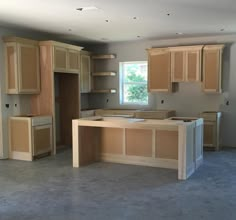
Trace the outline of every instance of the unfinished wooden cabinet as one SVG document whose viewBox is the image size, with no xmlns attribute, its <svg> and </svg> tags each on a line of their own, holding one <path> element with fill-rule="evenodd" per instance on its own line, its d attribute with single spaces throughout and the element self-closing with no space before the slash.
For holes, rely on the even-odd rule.
<svg viewBox="0 0 236 220">
<path fill-rule="evenodd" d="M 80 63 L 80 51 L 82 48 L 83 47 L 79 47 L 62 43 L 57 42 L 53 41 L 48 41 L 48 44 L 52 44 L 53 46 L 54 60 L 53 65 L 55 73 L 56 72 L 60 72 L 79 73 Z"/>
<path fill-rule="evenodd" d="M 199 115 L 204 119 L 204 137 L 203 141 L 204 143 L 204 147 L 209 148 L 216 150 L 219 150 L 220 148 L 220 126 L 222 115 L 222 113 L 220 112 L 203 112 Z"/>
<path fill-rule="evenodd" d="M 36 94 L 40 92 L 40 80 L 39 57 L 39 49 L 38 42 L 36 41 L 21 38 L 13 37 L 7 37 L 3 38 L 5 49 L 5 54 L 6 76 L 6 94 Z"/>
<path fill-rule="evenodd" d="M 10 158 L 13 159 L 32 161 L 35 156 L 38 156 L 46 153 L 50 153 L 52 150 L 52 116 L 29 116 L 21 116 L 11 117 L 9 120 L 9 140 Z"/>
<path fill-rule="evenodd" d="M 40 56 L 41 78 L 41 93 L 38 95 L 32 96 L 31 101 L 31 110 L 32 114 L 41 115 L 52 115 L 53 119 L 53 152 L 56 153 L 56 140 L 57 136 L 60 136 L 59 144 L 69 147 L 72 141 L 72 130 L 71 125 L 72 119 L 79 118 L 80 110 L 79 106 L 80 102 L 79 67 L 79 55 L 82 47 L 62 43 L 53 41 L 42 41 L 39 43 L 40 47 Z M 61 63 L 59 66 L 59 61 L 61 58 Z M 70 68 L 68 67 L 68 63 L 70 64 Z M 66 68 L 64 68 L 66 64 Z"/>
<path fill-rule="evenodd" d="M 203 81 L 202 88 L 204 92 L 215 93 L 221 93 L 222 91 L 221 84 L 222 76 L 221 78 L 222 72 L 222 56 L 224 45 L 220 44 L 221 45 L 210 45 L 204 46 L 203 51 Z"/>
<path fill-rule="evenodd" d="M 171 47 L 169 48 L 171 52 L 171 81 L 174 82 L 197 82 L 201 81 L 201 67 L 202 51 L 203 45 L 198 45 L 196 46 L 191 46 L 175 47 Z"/>
<path fill-rule="evenodd" d="M 171 61 L 170 50 L 167 48 L 150 48 L 152 49 L 148 49 L 148 88 L 149 92 L 172 92 L 172 88 L 170 71 Z"/>
<path fill-rule="evenodd" d="M 90 52 L 82 50 L 80 54 L 80 89 L 81 93 L 89 93 L 91 90 L 91 56 Z"/>
</svg>

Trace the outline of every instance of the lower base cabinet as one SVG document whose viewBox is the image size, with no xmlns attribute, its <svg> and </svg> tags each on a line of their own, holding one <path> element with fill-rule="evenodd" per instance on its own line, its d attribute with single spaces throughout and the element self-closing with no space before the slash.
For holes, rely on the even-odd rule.
<svg viewBox="0 0 236 220">
<path fill-rule="evenodd" d="M 52 116 L 36 116 L 32 117 L 26 116 L 20 117 L 9 117 L 9 148 L 10 150 L 9 155 L 10 159 L 15 159 L 29 161 L 33 161 L 34 157 L 42 155 L 46 153 L 50 153 L 52 150 Z"/>
<path fill-rule="evenodd" d="M 220 126 L 222 115 L 222 113 L 220 112 L 203 112 L 199 115 L 204 119 L 204 134 L 203 143 L 205 148 L 216 150 L 220 150 Z"/>
</svg>

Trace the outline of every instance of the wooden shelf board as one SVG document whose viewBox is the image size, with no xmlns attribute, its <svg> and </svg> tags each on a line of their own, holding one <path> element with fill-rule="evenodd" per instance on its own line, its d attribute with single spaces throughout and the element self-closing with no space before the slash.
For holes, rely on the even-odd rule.
<svg viewBox="0 0 236 220">
<path fill-rule="evenodd" d="M 92 76 L 114 76 L 117 74 L 114 72 L 96 72 L 92 73 Z"/>
<path fill-rule="evenodd" d="M 100 89 L 102 90 L 98 89 L 94 89 L 90 92 L 95 93 L 116 93 L 116 89 Z"/>
<path fill-rule="evenodd" d="M 92 55 L 92 59 L 113 59 L 117 57 L 113 54 L 99 54 L 97 55 Z"/>
</svg>

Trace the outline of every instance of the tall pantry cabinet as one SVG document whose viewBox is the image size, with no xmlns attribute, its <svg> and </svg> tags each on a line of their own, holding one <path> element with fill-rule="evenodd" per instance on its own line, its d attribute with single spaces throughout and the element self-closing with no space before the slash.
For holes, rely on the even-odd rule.
<svg viewBox="0 0 236 220">
<path fill-rule="evenodd" d="M 52 115 L 53 119 L 53 142 L 54 154 L 56 151 L 56 144 L 65 145 L 71 145 L 72 141 L 72 134 L 71 121 L 75 118 L 79 118 L 80 106 L 79 107 L 80 99 L 79 72 L 80 70 L 80 53 L 81 47 L 62 43 L 53 41 L 43 41 L 39 43 L 40 47 L 40 56 L 41 78 L 41 93 L 32 97 L 31 107 L 32 109 L 32 114 L 41 115 Z"/>
</svg>

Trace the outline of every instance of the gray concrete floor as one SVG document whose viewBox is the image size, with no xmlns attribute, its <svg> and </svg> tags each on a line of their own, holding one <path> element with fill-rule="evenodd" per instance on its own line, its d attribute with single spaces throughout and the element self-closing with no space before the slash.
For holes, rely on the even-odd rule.
<svg viewBox="0 0 236 220">
<path fill-rule="evenodd" d="M 216 220 L 236 220 L 236 150 L 230 149 L 219 152 L 210 152 L 204 153 L 204 163 L 194 175 L 186 181 L 177 181 L 177 172 L 174 170 L 106 163 L 98 163 L 78 169 L 72 168 L 71 151 L 68 150 L 60 153 L 54 157 L 48 157 L 32 162 L 14 161 L 4 160 L 0 161 L 0 220 L 13 219 L 25 220 L 40 219 L 70 220 L 74 219 L 79 220 L 107 219 L 111 220 L 126 219 L 158 219 L 197 220 L 202 219 L 207 220 L 211 219 Z"/>
</svg>

